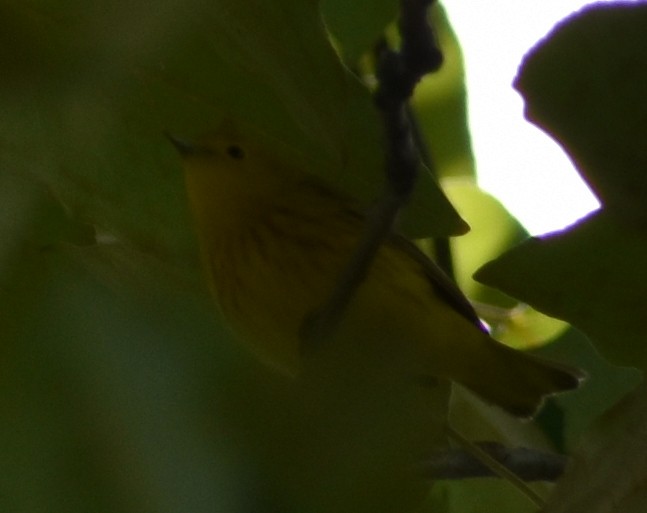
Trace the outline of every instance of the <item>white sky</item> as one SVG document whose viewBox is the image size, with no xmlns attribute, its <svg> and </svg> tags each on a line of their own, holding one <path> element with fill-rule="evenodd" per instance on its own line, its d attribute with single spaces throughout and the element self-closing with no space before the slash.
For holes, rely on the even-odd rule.
<svg viewBox="0 0 647 513">
<path fill-rule="evenodd" d="M 519 219 L 532 234 L 539 234 L 559 229 L 573 222 L 598 206 L 597 201 L 589 191 L 558 144 L 536 127 L 525 121 L 523 114 L 523 101 L 511 85 L 524 54 L 560 20 L 590 2 L 583 0 L 443 0 L 444 5 L 462 46 L 466 66 L 470 126 L 480 186 L 500 200 L 512 214 Z"/>
</svg>

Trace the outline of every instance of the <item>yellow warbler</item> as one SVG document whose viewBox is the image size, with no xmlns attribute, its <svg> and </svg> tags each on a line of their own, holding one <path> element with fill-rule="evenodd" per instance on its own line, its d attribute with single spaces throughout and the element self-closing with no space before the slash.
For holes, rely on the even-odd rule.
<svg viewBox="0 0 647 513">
<path fill-rule="evenodd" d="M 327 301 L 365 226 L 365 219 L 354 200 L 278 157 L 273 151 L 243 136 L 230 122 L 195 144 L 172 140 L 182 155 L 189 201 L 196 223 L 209 283 L 222 313 L 240 339 L 267 363 L 294 374 L 299 372 L 302 357 L 300 331 L 303 321 Z M 446 379 L 461 383 L 489 402 L 519 416 L 532 416 L 546 395 L 577 387 L 580 376 L 576 370 L 522 353 L 496 342 L 485 332 L 470 304 L 451 281 L 413 243 L 395 234 L 382 244 L 367 276 L 351 300 L 338 329 L 345 344 L 363 345 L 371 359 L 398 360 L 399 371 L 410 373 L 412 379 L 426 377 Z"/>
</svg>

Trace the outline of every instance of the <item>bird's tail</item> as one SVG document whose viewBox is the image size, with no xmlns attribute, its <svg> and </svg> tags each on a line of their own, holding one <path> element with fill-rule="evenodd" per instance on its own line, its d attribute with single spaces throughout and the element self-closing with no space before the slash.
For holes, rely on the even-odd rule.
<svg viewBox="0 0 647 513">
<path fill-rule="evenodd" d="M 480 358 L 472 360 L 470 368 L 464 368 L 460 375 L 450 377 L 465 386 L 488 402 L 499 406 L 515 416 L 528 418 L 535 414 L 547 396 L 577 388 L 584 377 L 584 373 L 578 369 L 513 349 L 488 337 L 487 350 L 480 353 Z"/>
</svg>

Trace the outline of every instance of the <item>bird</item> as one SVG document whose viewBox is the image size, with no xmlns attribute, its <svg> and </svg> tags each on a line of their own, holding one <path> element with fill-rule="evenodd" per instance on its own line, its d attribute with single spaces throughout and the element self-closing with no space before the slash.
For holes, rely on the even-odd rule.
<svg viewBox="0 0 647 513">
<path fill-rule="evenodd" d="M 297 376 L 313 361 L 317 362 L 317 350 L 304 354 L 303 326 L 307 319 L 326 303 L 366 227 L 367 217 L 359 202 L 280 154 L 275 148 L 244 132 L 230 119 L 206 135 L 192 141 L 169 136 L 181 156 L 189 204 L 201 250 L 206 279 L 220 311 L 237 338 L 264 363 L 288 375 Z M 413 242 L 394 232 L 383 241 L 365 277 L 351 299 L 329 345 L 345 350 L 336 352 L 339 366 L 349 365 L 346 359 L 354 358 L 352 365 L 379 365 L 379 372 L 390 372 L 412 380 L 447 380 L 459 383 L 487 402 L 517 417 L 531 418 L 547 396 L 577 388 L 584 374 L 577 368 L 516 350 L 493 339 L 462 292 Z"/>
</svg>

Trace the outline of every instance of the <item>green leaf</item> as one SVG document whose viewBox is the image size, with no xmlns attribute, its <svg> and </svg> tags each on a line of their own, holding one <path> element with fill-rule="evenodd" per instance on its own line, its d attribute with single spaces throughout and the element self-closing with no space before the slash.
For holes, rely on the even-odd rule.
<svg viewBox="0 0 647 513">
<path fill-rule="evenodd" d="M 643 223 L 647 217 L 645 206 L 647 199 L 647 155 L 644 144 L 647 134 L 647 103 L 643 100 L 647 89 L 647 54 L 643 38 L 647 30 L 647 5 L 636 3 L 609 3 L 590 6 L 561 23 L 526 56 L 515 85 L 526 99 L 526 116 L 559 141 L 574 161 L 583 177 L 606 208 L 626 217 L 629 222 Z"/>
<path fill-rule="evenodd" d="M 573 461 L 564 477 L 559 482 L 552 496 L 542 511 L 546 513 L 591 513 L 642 512 L 647 508 L 647 499 L 644 488 L 644 483 L 647 478 L 647 467 L 644 456 L 647 446 L 645 435 L 647 420 L 646 388 L 644 383 L 598 419 L 594 427 L 584 438 L 581 445 L 574 454 Z"/>
<path fill-rule="evenodd" d="M 195 249 L 188 218 L 179 161 L 163 135 L 164 129 L 186 136 L 198 135 L 218 125 L 225 115 L 243 121 L 308 157 L 306 169 L 371 202 L 380 194 L 383 179 L 380 125 L 368 92 L 341 64 L 328 39 L 316 3 L 293 0 L 277 5 L 265 0 L 241 3 L 230 0 L 157 5 L 104 0 L 90 4 L 67 3 L 53 8 L 47 0 L 3 5 L 2 32 L 15 35 L 9 51 L 3 51 L 3 116 L 0 127 L 3 150 L 0 159 L 3 169 L 33 177 L 49 186 L 74 217 L 91 224 L 144 251 L 181 265 Z M 464 225 L 434 182 L 425 175 L 420 186 L 427 196 L 418 195 L 405 224 L 415 233 L 449 234 L 464 231 Z"/>
<path fill-rule="evenodd" d="M 326 26 L 334 38 L 346 62 L 356 64 L 362 55 L 371 50 L 375 44 L 383 34 L 386 26 L 394 20 L 398 13 L 398 3 L 394 0 L 322 0 L 320 6 Z"/>
<path fill-rule="evenodd" d="M 586 333 L 602 353 L 614 363 L 644 368 L 647 364 L 644 348 L 647 332 L 642 317 L 647 305 L 647 277 L 644 264 L 647 254 L 644 224 L 647 219 L 647 153 L 644 148 L 647 131 L 644 92 L 647 88 L 647 55 L 643 41 L 647 28 L 647 6 L 643 4 L 600 4 L 585 9 L 562 23 L 526 57 L 516 84 L 524 96 L 528 117 L 555 137 L 574 160 L 579 171 L 602 201 L 603 209 L 562 232 L 529 240 L 481 269 L 476 276 L 479 281 L 498 288 L 527 302 L 544 313 L 568 321 Z"/>
<path fill-rule="evenodd" d="M 0 507 L 3 511 L 98 512 L 118 511 L 159 512 L 178 504 L 192 510 L 233 511 L 230 506 L 238 501 L 236 487 L 243 473 L 232 453 L 233 448 L 215 429 L 206 442 L 203 430 L 205 410 L 196 406 L 212 402 L 212 385 L 207 377 L 221 374 L 231 367 L 224 336 L 219 335 L 203 297 L 175 286 L 166 268 L 158 269 L 154 259 L 147 259 L 150 281 L 140 276 L 139 289 L 112 259 L 90 265 L 94 249 L 59 246 L 35 249 L 26 244 L 12 276 L 3 273 L 0 304 L 3 320 L 0 324 L 3 358 L 0 435 L 2 487 Z"/>
<path fill-rule="evenodd" d="M 553 339 L 566 328 L 564 323 L 543 315 L 497 290 L 476 282 L 472 277 L 474 272 L 485 263 L 525 238 L 527 232 L 505 209 L 497 200 L 480 189 L 470 179 L 444 181 L 446 191 L 452 202 L 473 229 L 464 236 L 453 239 L 451 245 L 454 258 L 454 270 L 458 284 L 471 300 L 475 301 L 479 315 L 490 325 L 495 338 L 514 347 L 523 348 L 531 348 Z"/>
<path fill-rule="evenodd" d="M 262 369 L 236 346 L 215 313 L 200 272 L 178 157 L 162 133 L 166 130 L 191 137 L 218 125 L 225 116 L 234 117 L 308 159 L 306 169 L 371 201 L 381 192 L 383 176 L 381 130 L 368 90 L 347 71 L 330 45 L 315 1 L 220 1 L 158 2 L 103 0 L 96 2 L 32 0 L 0 5 L 1 66 L 0 195 L 4 208 L 0 223 L 0 338 L 3 350 L 1 443 L 3 486 L 0 509 L 30 511 L 238 511 L 270 499 L 291 504 L 300 511 L 326 511 L 399 510 L 420 500 L 430 485 L 409 463 L 443 441 L 449 389 L 445 384 L 434 397 L 427 388 L 372 386 L 360 365 L 347 369 L 340 383 L 290 381 Z M 432 178 L 425 174 L 407 224 L 413 233 L 448 235 L 465 227 Z"/>
<path fill-rule="evenodd" d="M 579 443 L 582 437 L 598 417 L 611 407 L 642 381 L 642 373 L 636 369 L 612 365 L 597 352 L 591 342 L 578 329 L 570 328 L 553 343 L 540 348 L 537 352 L 540 356 L 578 366 L 586 370 L 586 380 L 578 390 L 554 397 L 550 400 L 558 406 L 562 416 L 561 424 L 556 431 L 554 419 L 548 418 L 546 409 L 541 412 L 536 421 L 552 434 L 560 449 L 570 453 Z"/>
<path fill-rule="evenodd" d="M 594 342 L 603 355 L 616 364 L 644 368 L 647 364 L 645 345 L 647 334 L 643 314 L 647 309 L 647 269 L 644 264 L 647 259 L 647 242 L 642 232 L 603 212 L 597 212 L 566 231 L 528 240 L 509 252 L 482 267 L 475 276 L 479 281 L 501 289 L 514 296 L 522 298 L 537 309 L 549 315 L 566 320 L 586 333 Z"/>
</svg>

